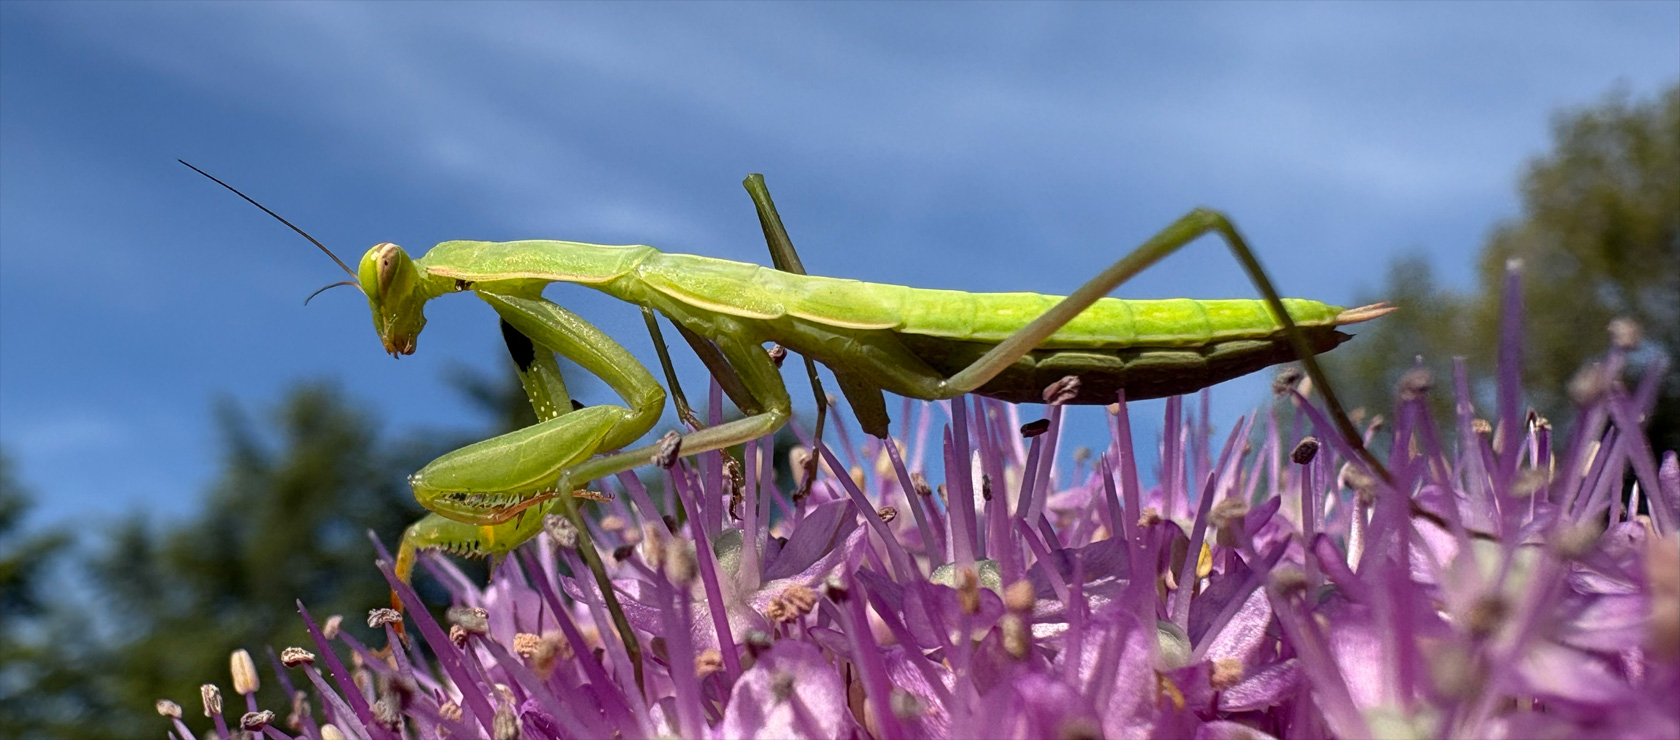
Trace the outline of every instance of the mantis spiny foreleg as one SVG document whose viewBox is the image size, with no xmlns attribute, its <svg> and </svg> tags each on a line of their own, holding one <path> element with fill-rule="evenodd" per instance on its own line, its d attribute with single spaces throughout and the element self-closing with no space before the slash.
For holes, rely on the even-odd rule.
<svg viewBox="0 0 1680 740">
<path fill-rule="evenodd" d="M 642 671 L 639 644 L 624 617 L 614 589 L 574 501 L 571 479 L 561 471 L 599 452 L 624 446 L 647 433 L 663 410 L 664 392 L 648 371 L 618 343 L 576 315 L 540 297 L 497 293 L 481 289 L 479 295 L 497 311 L 508 350 L 539 421 L 534 425 L 454 451 L 433 461 L 411 478 L 418 500 L 434 513 L 408 528 L 400 545 L 396 573 L 407 581 L 418 549 L 436 548 L 464 554 L 489 555 L 505 552 L 537 534 L 553 499 L 577 532 L 577 550 L 589 568 L 618 629 L 640 685 Z M 629 406 L 603 405 L 573 409 L 554 354 L 564 355 L 607 383 Z M 477 507 L 483 498 L 538 490 L 558 477 L 562 484 L 492 514 Z"/>
</svg>

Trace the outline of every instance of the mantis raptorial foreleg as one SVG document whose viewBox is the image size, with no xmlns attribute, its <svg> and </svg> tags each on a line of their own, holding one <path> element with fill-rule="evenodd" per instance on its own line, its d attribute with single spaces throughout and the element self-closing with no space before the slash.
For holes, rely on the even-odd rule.
<svg viewBox="0 0 1680 740">
<path fill-rule="evenodd" d="M 411 477 L 416 496 L 432 513 L 407 529 L 400 544 L 395 573 L 405 581 L 410 577 L 418 549 L 436 548 L 464 554 L 487 555 L 506 551 L 532 538 L 540 529 L 553 499 L 578 533 L 577 551 L 589 567 L 623 638 L 639 684 L 642 671 L 639 646 L 624 617 L 613 587 L 574 502 L 571 480 L 594 480 L 569 476 L 562 472 L 601 451 L 619 448 L 646 434 L 662 413 L 665 393 L 652 376 L 626 349 L 580 317 L 538 296 L 505 295 L 480 288 L 479 295 L 497 311 L 509 353 L 538 418 L 536 424 L 445 454 Z M 554 354 L 562 354 L 607 383 L 629 406 L 602 405 L 573 409 Z M 538 487 L 559 479 L 550 493 L 531 497 L 490 516 L 479 499 Z"/>
<path fill-rule="evenodd" d="M 664 392 L 648 371 L 623 347 L 574 314 L 544 299 L 479 291 L 501 317 L 503 334 L 517 373 L 539 419 L 536 424 L 447 453 L 410 477 L 419 501 L 435 514 L 411 527 L 400 544 L 398 572 L 405 576 L 411 570 L 415 549 L 434 547 L 475 554 L 497 553 L 527 539 L 541 525 L 543 506 L 557 491 L 526 499 L 518 505 L 492 513 L 483 506 L 485 499 L 541 488 L 560 477 L 562 471 L 601 451 L 615 449 L 636 440 L 652 427 L 663 408 Z M 605 381 L 629 406 L 605 405 L 574 409 L 554 356 L 557 351 Z"/>
</svg>

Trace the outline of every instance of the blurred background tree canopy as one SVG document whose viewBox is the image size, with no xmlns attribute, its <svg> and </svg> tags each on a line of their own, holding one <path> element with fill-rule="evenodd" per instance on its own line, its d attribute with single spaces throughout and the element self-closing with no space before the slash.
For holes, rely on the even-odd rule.
<svg viewBox="0 0 1680 740">
<path fill-rule="evenodd" d="M 1377 410 L 1390 408 L 1399 376 L 1411 367 L 1402 358 L 1420 357 L 1439 382 L 1450 382 L 1452 357 L 1465 357 L 1474 377 L 1491 377 L 1496 362 L 1500 304 L 1507 260 L 1522 260 L 1525 326 L 1523 379 L 1527 403 L 1555 422 L 1569 419 L 1572 405 L 1566 391 L 1572 377 L 1609 348 L 1612 319 L 1629 318 L 1643 331 L 1621 380 L 1632 388 L 1657 358 L 1671 358 L 1680 346 L 1680 87 L 1674 87 L 1652 100 L 1632 100 L 1618 91 L 1597 105 L 1560 113 L 1553 123 L 1553 149 L 1530 162 L 1520 181 L 1522 215 L 1497 225 L 1478 252 L 1476 286 L 1461 294 L 1437 285 L 1431 264 L 1417 256 L 1392 264 L 1382 286 L 1361 297 L 1392 302 L 1402 309 L 1358 330 L 1358 339 L 1327 356 L 1351 406 Z M 1680 449 L 1680 377 L 1670 362 L 1649 427 L 1653 446 L 1657 451 Z"/>
<path fill-rule="evenodd" d="M 307 643 L 293 603 L 302 598 L 318 616 L 342 612 L 348 629 L 358 629 L 365 610 L 387 599 L 364 533 L 370 529 L 389 544 L 421 513 L 404 481 L 435 454 L 482 436 L 432 432 L 391 434 L 330 385 L 301 385 L 269 412 L 256 417 L 229 402 L 216 405 L 223 466 L 197 514 L 181 521 L 153 522 L 137 515 L 104 530 L 83 533 L 79 548 L 68 533 L 21 531 L 30 496 L 0 457 L 0 708 L 8 737 L 159 737 L 166 728 L 152 710 L 157 698 L 173 698 L 196 717 L 199 684 L 213 681 L 230 694 L 228 652 L 244 646 L 265 666 L 264 648 Z M 1396 381 L 1417 355 L 1445 381 L 1453 356 L 1464 356 L 1484 378 L 1493 365 L 1504 262 L 1516 256 L 1526 263 L 1526 399 L 1551 418 L 1568 417 L 1567 380 L 1609 344 L 1606 326 L 1615 317 L 1632 317 L 1645 331 L 1636 360 L 1674 354 L 1680 340 L 1680 87 L 1649 101 L 1621 95 L 1557 117 L 1552 151 L 1534 160 L 1521 178 L 1522 214 L 1496 228 L 1478 253 L 1479 283 L 1465 294 L 1438 286 L 1432 265 L 1418 256 L 1398 261 L 1367 299 L 1396 302 L 1402 310 L 1359 330 L 1360 337 L 1328 357 L 1351 403 L 1374 411 L 1390 408 Z M 492 433 L 531 423 L 531 412 L 511 375 L 490 379 L 455 370 L 452 382 L 484 410 Z M 1651 426 L 1658 450 L 1680 448 L 1680 387 L 1670 372 Z M 270 682 L 264 684 L 261 705 L 281 711 L 290 704 Z"/>
</svg>

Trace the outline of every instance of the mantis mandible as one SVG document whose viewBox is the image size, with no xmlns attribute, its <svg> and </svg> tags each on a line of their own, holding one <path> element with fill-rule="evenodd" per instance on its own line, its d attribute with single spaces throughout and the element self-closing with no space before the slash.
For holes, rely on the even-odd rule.
<svg viewBox="0 0 1680 740">
<path fill-rule="evenodd" d="M 409 477 L 418 501 L 432 513 L 406 530 L 396 566 L 405 580 L 422 548 L 482 556 L 507 552 L 535 535 L 554 506 L 570 510 L 588 482 L 648 464 L 662 451 L 659 443 L 625 450 L 652 429 L 663 412 L 667 392 L 638 360 L 610 336 L 541 295 L 550 282 L 577 283 L 642 307 L 654 329 L 653 313 L 664 315 L 702 355 L 745 417 L 681 436 L 682 456 L 722 449 L 772 433 L 788 421 L 792 408 L 780 372 L 763 345 L 771 341 L 831 368 L 865 431 L 884 439 L 888 423 L 881 391 L 932 401 L 975 393 L 1013 402 L 1038 401 L 1046 388 L 1071 375 L 1081 381 L 1063 403 L 1109 404 L 1123 387 L 1130 401 L 1186 393 L 1278 363 L 1301 359 L 1339 420 L 1346 420 L 1312 358 L 1350 338 L 1336 328 L 1374 318 L 1393 309 L 1381 304 L 1346 310 L 1311 300 L 1281 299 L 1248 246 L 1226 215 L 1199 207 L 1175 221 L 1065 297 L 1023 293 L 966 293 L 804 275 L 760 179 L 748 181 L 778 269 L 706 257 L 664 253 L 647 246 L 611 246 L 562 241 L 445 241 L 416 259 L 391 242 L 371 247 L 354 270 L 314 239 L 237 190 L 193 167 L 302 234 L 340 265 L 366 297 L 384 351 L 395 357 L 415 352 L 427 302 L 450 293 L 472 292 L 494 309 L 521 382 L 537 413 L 537 424 L 446 453 Z M 1119 300 L 1105 295 L 1150 265 L 1209 232 L 1222 238 L 1264 298 L 1256 300 Z M 564 356 L 604 381 L 624 403 L 574 408 L 554 356 Z"/>
</svg>

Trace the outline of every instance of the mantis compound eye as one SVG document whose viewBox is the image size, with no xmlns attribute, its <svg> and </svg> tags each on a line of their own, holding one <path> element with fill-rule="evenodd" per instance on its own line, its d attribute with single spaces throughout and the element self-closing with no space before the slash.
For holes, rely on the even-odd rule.
<svg viewBox="0 0 1680 740">
<path fill-rule="evenodd" d="M 377 245 L 373 248 L 376 270 L 378 292 L 383 296 L 388 292 L 392 282 L 398 271 L 403 254 L 401 248 L 394 244 L 388 242 Z"/>
</svg>

